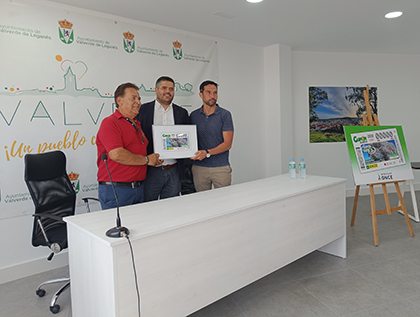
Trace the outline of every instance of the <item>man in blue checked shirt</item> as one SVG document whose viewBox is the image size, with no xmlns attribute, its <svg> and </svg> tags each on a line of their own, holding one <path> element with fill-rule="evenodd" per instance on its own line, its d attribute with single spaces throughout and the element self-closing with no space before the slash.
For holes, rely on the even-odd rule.
<svg viewBox="0 0 420 317">
<path fill-rule="evenodd" d="M 191 158 L 194 162 L 192 169 L 195 187 L 197 192 L 211 189 L 212 185 L 217 188 L 231 185 L 231 177 L 232 169 L 229 162 L 229 151 L 232 145 L 234 130 L 231 113 L 217 104 L 218 84 L 212 81 L 208 80 L 200 84 L 200 96 L 203 102 L 203 106 L 190 113 L 191 123 L 197 125 L 198 147 L 199 151 L 195 153 L 195 156 Z"/>
</svg>

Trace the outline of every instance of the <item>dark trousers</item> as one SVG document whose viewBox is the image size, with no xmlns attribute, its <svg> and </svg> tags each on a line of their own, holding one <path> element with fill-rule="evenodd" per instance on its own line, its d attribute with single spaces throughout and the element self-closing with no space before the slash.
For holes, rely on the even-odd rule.
<svg viewBox="0 0 420 317">
<path fill-rule="evenodd" d="M 178 170 L 176 166 L 169 169 L 165 169 L 153 167 L 149 167 L 144 185 L 144 202 L 160 199 L 158 198 L 163 199 L 181 195 L 180 194 L 181 188 L 181 183 Z"/>
</svg>

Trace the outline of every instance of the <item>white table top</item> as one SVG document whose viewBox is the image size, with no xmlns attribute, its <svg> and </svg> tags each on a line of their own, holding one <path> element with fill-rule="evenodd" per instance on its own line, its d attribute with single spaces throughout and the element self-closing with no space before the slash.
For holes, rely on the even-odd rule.
<svg viewBox="0 0 420 317">
<path fill-rule="evenodd" d="M 250 207 L 268 203 L 333 185 L 344 183 L 346 179 L 308 175 L 306 179 L 289 179 L 288 174 L 282 175 L 197 193 L 157 201 L 122 207 L 120 209 L 121 224 L 130 230 L 130 239 L 140 239 L 164 232 L 210 219 L 227 215 Z M 72 216 L 64 219 L 68 224 L 75 226 L 96 238 L 111 246 L 125 243 L 125 239 L 108 238 L 104 233 L 109 229 L 115 226 L 116 221 L 116 209 L 107 210 Z"/>
</svg>

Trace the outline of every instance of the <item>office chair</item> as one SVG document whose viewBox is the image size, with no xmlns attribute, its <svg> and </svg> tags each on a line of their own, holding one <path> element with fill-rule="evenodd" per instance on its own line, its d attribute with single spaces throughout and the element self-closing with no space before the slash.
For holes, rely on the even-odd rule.
<svg viewBox="0 0 420 317">
<path fill-rule="evenodd" d="M 91 212 L 90 208 L 89 201 L 92 200 L 99 202 L 101 201 L 97 198 L 91 197 L 83 197 L 85 198 L 81 198 L 85 204 L 86 211 L 89 213 Z"/>
<path fill-rule="evenodd" d="M 66 158 L 64 153 L 60 151 L 51 152 L 39 154 L 28 154 L 24 156 L 25 166 L 25 172 L 24 177 L 35 207 L 34 219 L 32 237 L 32 244 L 34 247 L 41 246 L 48 246 L 52 252 L 46 260 L 50 261 L 54 255 L 67 247 L 67 229 L 66 224 L 63 220 L 63 217 L 74 215 L 75 211 L 76 194 L 66 172 Z M 46 293 L 42 286 L 47 284 L 63 282 L 65 283 L 53 296 L 50 305 L 50 311 L 54 314 L 59 313 L 60 307 L 56 302 L 61 293 L 70 287 L 70 278 L 66 277 L 47 281 L 41 284 L 35 292 L 39 297 L 43 297 Z"/>
</svg>

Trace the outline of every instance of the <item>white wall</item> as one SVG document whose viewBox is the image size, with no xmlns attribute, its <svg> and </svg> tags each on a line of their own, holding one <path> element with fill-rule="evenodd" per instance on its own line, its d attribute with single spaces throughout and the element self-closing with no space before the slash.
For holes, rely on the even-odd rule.
<svg viewBox="0 0 420 317">
<path fill-rule="evenodd" d="M 263 141 L 264 103 L 264 67 L 263 48 L 236 42 L 218 39 L 219 75 L 219 104 L 232 112 L 234 124 L 234 140 L 230 155 L 230 160 L 233 171 L 233 184 L 241 183 L 265 177 L 265 157 L 266 149 Z"/>
<path fill-rule="evenodd" d="M 297 158 L 304 157 L 307 164 L 307 172 L 311 174 L 347 178 L 346 188 L 351 189 L 355 188 L 351 171 L 347 148 L 344 142 L 331 144 L 309 143 L 309 133 L 308 86 L 368 86 L 378 87 L 378 117 L 381 125 L 402 125 L 411 161 L 420 161 L 420 148 L 418 144 L 420 109 L 419 105 L 420 69 L 420 55 L 362 54 L 337 53 L 292 52 L 293 113 L 294 153 Z M 414 173 L 417 178 L 417 183 L 420 176 Z"/>
<path fill-rule="evenodd" d="M 292 89 L 292 84 L 291 79 L 292 75 L 291 60 L 291 47 L 283 45 L 276 44 L 264 48 L 264 86 L 265 100 L 264 115 L 265 119 L 264 124 L 264 141 L 267 151 L 265 152 L 266 168 L 266 177 L 279 175 L 288 171 L 288 162 L 293 155 L 293 141 L 292 130 L 293 126 Z"/>
<path fill-rule="evenodd" d="M 265 177 L 265 147 L 263 142 L 264 100 L 264 91 L 263 48 L 231 41 L 212 38 L 218 42 L 219 70 L 219 104 L 232 112 L 235 129 L 233 146 L 231 152 L 231 163 L 233 170 L 233 183 L 236 184 Z M 2 253 L 0 257 L 0 284 L 19 278 L 61 266 L 67 264 L 67 253 L 56 256 L 52 262 L 47 262 L 46 258 L 49 253 L 49 249 L 41 247 L 35 248 L 31 246 L 32 217 L 27 216 L 0 219 L 0 249 Z M 165 30 L 171 30 L 178 33 L 185 32 L 161 27 Z M 86 10 L 75 9 L 75 11 L 82 12 L 89 14 Z M 27 46 L 28 59 L 31 49 Z M 90 163 L 95 166 L 95 162 Z M 197 108 L 201 105 L 197 104 Z"/>
</svg>

